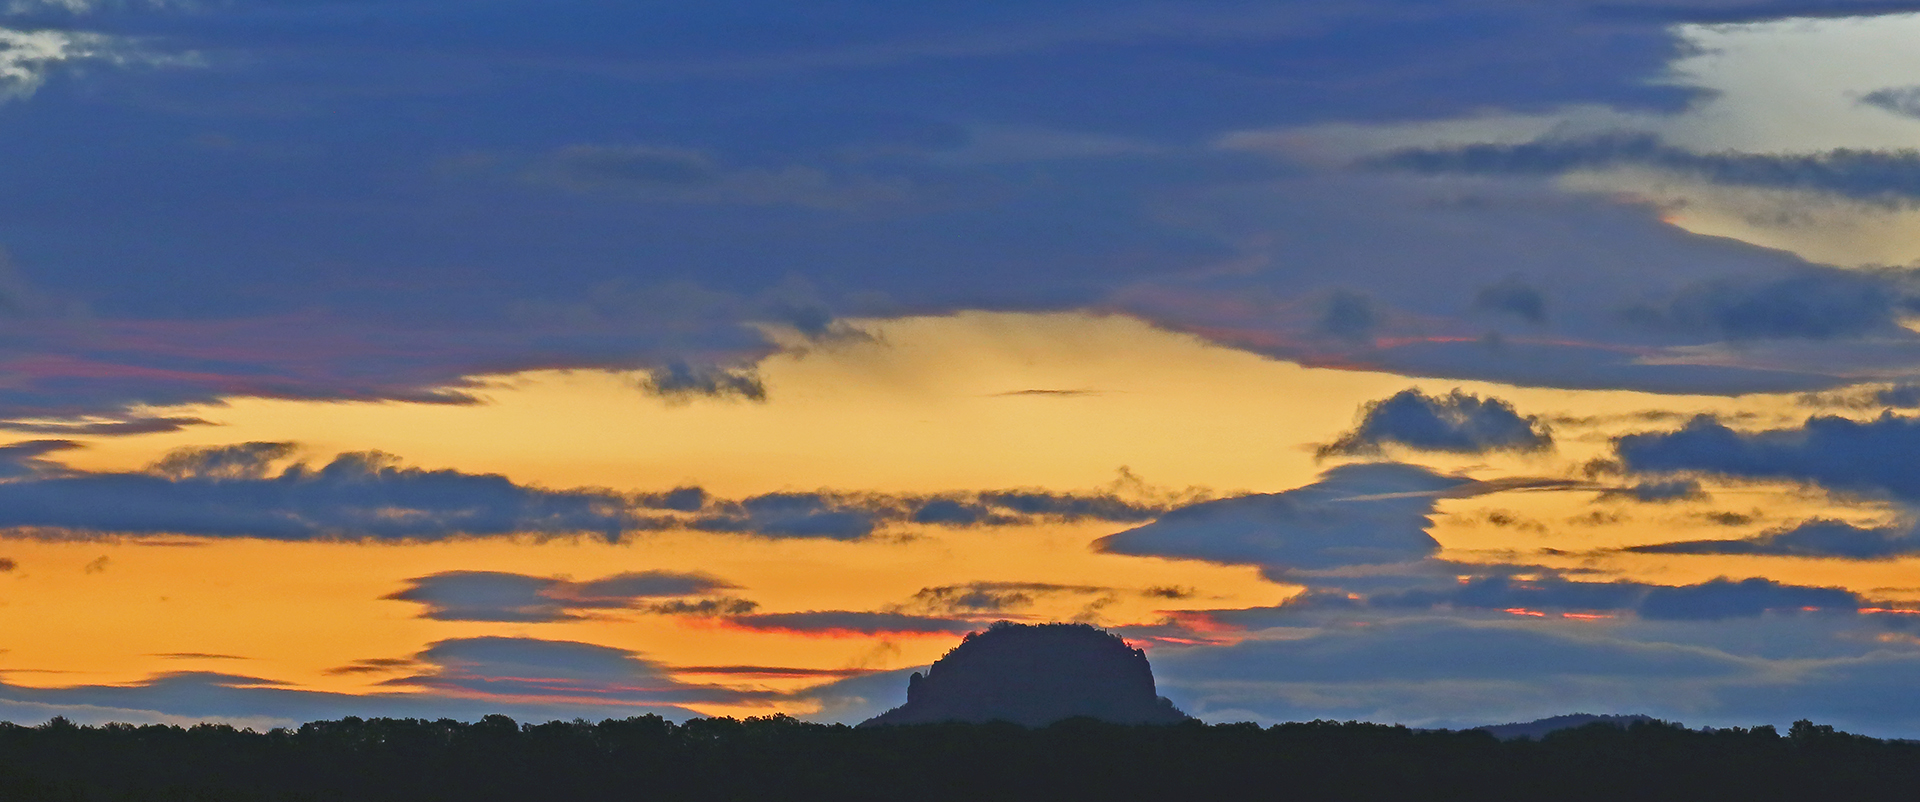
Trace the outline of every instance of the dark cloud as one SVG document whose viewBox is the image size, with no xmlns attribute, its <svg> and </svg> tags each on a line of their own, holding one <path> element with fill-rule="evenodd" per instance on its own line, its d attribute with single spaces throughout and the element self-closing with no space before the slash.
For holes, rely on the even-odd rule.
<svg viewBox="0 0 1920 802">
<path fill-rule="evenodd" d="M 1897 332 L 1899 318 L 1914 311 L 1915 300 L 1883 275 L 1853 271 L 1807 269 L 1798 275 L 1758 283 L 1748 279 L 1714 281 L 1686 287 L 1663 305 L 1634 307 L 1625 312 L 1628 319 L 1638 323 L 1737 341 L 1784 338 L 1833 339 Z"/>
<path fill-rule="evenodd" d="M 1606 489 L 1601 492 L 1598 500 L 1631 500 L 1643 503 L 1669 503 L 1679 501 L 1698 501 L 1710 498 L 1697 480 L 1687 479 L 1672 479 L 1674 480 L 1641 482 L 1627 487 Z"/>
<path fill-rule="evenodd" d="M 1839 588 L 1825 588 L 1784 585 L 1764 578 L 1753 578 L 1737 581 L 1721 578 L 1703 584 L 1675 587 L 1658 586 L 1651 589 L 1639 608 L 1639 615 L 1652 619 L 1707 620 L 1755 616 L 1767 613 L 1816 611 L 1853 613 L 1861 606 L 1858 596 Z"/>
<path fill-rule="evenodd" d="M 952 526 L 999 525 L 1016 523 L 1033 518 L 1067 521 L 1090 520 L 1130 522 L 1150 519 L 1167 508 L 1164 501 L 1130 500 L 1107 494 L 1061 493 L 1035 489 L 980 492 L 969 497 L 933 497 L 910 502 L 913 506 L 909 519 L 916 523 Z"/>
<path fill-rule="evenodd" d="M 1028 582 L 974 582 L 963 584 L 921 588 L 902 608 L 933 615 L 958 616 L 976 616 L 997 614 L 1027 607 L 1044 597 L 1113 593 L 1113 589 L 1099 586 L 1070 585 Z"/>
<path fill-rule="evenodd" d="M 400 467 L 389 457 L 375 453 L 342 454 L 319 468 L 296 463 L 272 474 L 272 462 L 292 452 L 288 444 L 256 443 L 170 454 L 145 473 L 71 473 L 0 483 L 0 527 L 136 534 L 170 534 L 298 540 L 322 538 L 394 540 L 427 540 L 469 535 L 596 533 L 613 539 L 639 524 L 622 496 L 595 490 L 554 491 L 524 487 L 499 476 Z"/>
<path fill-rule="evenodd" d="M 639 605 L 638 609 L 654 614 L 704 617 L 733 616 L 747 615 L 758 609 L 758 603 L 746 599 L 730 597 L 695 599 L 676 599 Z"/>
<path fill-rule="evenodd" d="M 250 442 L 226 446 L 180 449 L 172 451 L 150 466 L 149 472 L 170 479 L 178 480 L 189 479 L 218 480 L 248 479 L 255 480 L 265 479 L 272 473 L 274 463 L 292 456 L 297 450 L 297 444 L 285 442 Z"/>
<path fill-rule="evenodd" d="M 674 675 L 744 676 L 758 678 L 835 678 L 858 677 L 876 673 L 877 669 L 855 668 L 841 668 L 835 669 L 748 665 L 727 665 L 723 666 L 679 666 L 672 669 Z"/>
<path fill-rule="evenodd" d="M 693 365 L 684 361 L 675 360 L 652 370 L 642 386 L 647 392 L 668 399 L 682 401 L 696 397 L 736 398 L 754 401 L 766 401 L 766 390 L 757 374 L 751 369 Z"/>
<path fill-rule="evenodd" d="M 1439 545 L 1425 531 L 1438 497 L 1471 484 L 1469 480 L 1437 474 L 1416 466 L 1397 464 L 1358 464 L 1329 469 L 1315 484 L 1282 493 L 1244 496 L 1198 503 L 1173 510 L 1152 523 L 1098 540 L 1095 547 L 1108 553 L 1206 560 L 1219 563 L 1260 565 L 1271 573 L 1351 565 L 1400 562 L 1424 558 L 1438 551 Z"/>
<path fill-rule="evenodd" d="M 1533 324 L 1545 324 L 1547 317 L 1547 305 L 1545 296 L 1541 291 L 1517 277 L 1510 276 L 1497 283 L 1483 287 L 1475 294 L 1474 305 L 1476 309 L 1512 315 Z"/>
<path fill-rule="evenodd" d="M 465 536 L 594 534 L 616 540 L 631 532 L 678 527 L 770 538 L 861 539 L 884 527 L 914 523 L 956 526 L 1020 524 L 1036 521 L 1106 520 L 1132 522 L 1150 519 L 1184 496 L 1129 501 L 1109 491 L 1082 493 L 1019 489 L 931 496 L 820 492 L 778 492 L 734 500 L 716 499 L 699 486 L 634 495 L 593 488 L 555 490 L 518 485 L 501 476 L 402 467 L 393 457 L 375 452 L 341 454 L 320 468 L 299 461 L 297 444 L 260 442 L 175 451 L 138 473 L 89 473 L 70 470 L 44 457 L 79 445 L 65 440 L 45 440 L 0 447 L 0 486 L 0 526 L 48 537 L 105 533 L 249 537 L 288 540 L 322 539 L 431 540 Z"/>
<path fill-rule="evenodd" d="M 880 522 L 879 513 L 853 502 L 821 493 L 775 493 L 747 498 L 735 504 L 717 508 L 715 514 L 698 519 L 693 527 L 718 532 L 745 532 L 772 538 L 822 538 L 848 540 L 862 538 L 872 533 Z"/>
<path fill-rule="evenodd" d="M 1654 135 L 1622 134 L 1587 139 L 1538 141 L 1520 144 L 1475 144 L 1455 148 L 1405 150 L 1365 160 L 1368 167 L 1438 173 L 1545 175 L 1618 167 L 1650 167 L 1692 175 L 1718 183 L 1773 188 L 1812 190 L 1877 202 L 1907 204 L 1920 199 L 1920 152 L 1837 149 L 1814 155 L 1755 154 L 1730 152 L 1700 153 L 1667 145 Z"/>
<path fill-rule="evenodd" d="M 1772 530 L 1750 538 L 1741 539 L 1685 541 L 1629 547 L 1624 551 L 1657 554 L 1789 556 L 1862 560 L 1888 559 L 1920 553 L 1920 541 L 1910 527 L 1860 527 L 1837 520 L 1815 519 L 1790 527 Z"/>
<path fill-rule="evenodd" d="M 98 421 L 60 421 L 56 422 L 22 421 L 0 422 L 0 429 L 33 434 L 45 434 L 77 437 L 84 436 L 124 436 L 172 432 L 192 426 L 211 425 L 209 421 L 195 417 L 171 416 L 167 417 L 139 417 L 122 420 Z"/>
<path fill-rule="evenodd" d="M 729 625 L 748 630 L 824 636 L 893 634 L 931 634 L 958 633 L 980 628 L 977 622 L 893 612 L 829 611 L 788 612 L 736 616 L 725 619 Z"/>
<path fill-rule="evenodd" d="M 926 670 L 923 665 L 889 671 L 871 673 L 830 682 L 804 690 L 797 696 L 820 706 L 817 712 L 803 716 L 807 720 L 829 723 L 856 724 L 900 705 L 905 702 L 905 691 L 912 673 Z"/>
<path fill-rule="evenodd" d="M 637 497 L 637 501 L 645 507 L 683 512 L 699 512 L 706 504 L 711 496 L 701 487 L 681 487 L 664 493 L 652 494 L 643 494 Z"/>
<path fill-rule="evenodd" d="M 1908 86 L 1886 88 L 1873 91 L 1861 96 L 1861 102 L 1884 109 L 1890 112 L 1906 116 L 1920 118 L 1920 87 Z"/>
<path fill-rule="evenodd" d="M 1365 294 L 1349 290 L 1339 290 L 1328 296 L 1316 327 L 1319 333 L 1350 341 L 1365 342 L 1372 338 L 1380 322 L 1380 315 L 1372 299 Z"/>
<path fill-rule="evenodd" d="M 83 447 L 78 443 L 67 440 L 34 440 L 0 446 L 0 479 L 19 479 L 27 477 L 44 477 L 64 473 L 65 469 L 57 463 L 44 458 L 51 454 Z"/>
<path fill-rule="evenodd" d="M 1388 444 L 1422 450 L 1462 453 L 1480 453 L 1505 450 L 1522 451 L 1543 450 L 1553 444 L 1548 426 L 1536 417 L 1519 415 L 1511 404 L 1498 398 L 1483 398 L 1456 390 L 1445 396 L 1429 396 L 1414 388 L 1364 406 L 1359 427 L 1320 449 L 1320 456 L 1343 454 L 1377 454 Z"/>
<path fill-rule="evenodd" d="M 1879 404 L 1890 407 L 1903 408 L 1920 408 L 1920 385 L 1910 384 L 1901 384 L 1881 389 L 1875 393 L 1875 399 Z"/>
<path fill-rule="evenodd" d="M 1533 612 L 1630 613 L 1649 620 L 1707 621 L 1815 611 L 1852 614 L 1862 606 L 1860 598 L 1844 589 L 1786 585 L 1758 577 L 1739 581 L 1722 578 L 1695 585 L 1665 586 L 1626 582 L 1580 582 L 1551 574 L 1527 577 L 1501 575 L 1473 577 L 1452 586 L 1377 594 L 1367 599 L 1368 606 L 1381 609 L 1411 608 Z"/>
<path fill-rule="evenodd" d="M 1642 472 L 1696 471 L 1751 479 L 1783 479 L 1811 482 L 1839 491 L 1888 494 L 1904 500 L 1920 500 L 1920 473 L 1911 469 L 1912 456 L 1920 446 L 1920 421 L 1886 413 L 1875 419 L 1862 422 L 1834 416 L 1811 416 L 1801 428 L 1739 432 L 1707 416 L 1697 417 L 1677 431 L 1628 435 L 1616 440 L 1616 451 L 1629 469 Z"/>
<path fill-rule="evenodd" d="M 1204 145 L 1248 128 L 1421 119 L 1587 104 L 1656 111 L 1682 108 L 1697 92 L 1660 77 L 1678 49 L 1673 20 L 1761 18 L 1803 5 L 1707 2 L 1619 4 L 1202 2 L 908 8 L 862 0 L 811 19 L 763 3 L 659 13 L 607 3 L 565 7 L 509 0 L 479 16 L 445 3 L 408 3 L 372 32 L 341 25 L 332 6 L 227 4 L 201 13 L 134 3 L 101 4 L 86 16 L 36 10 L 9 24 L 67 32 L 79 27 L 199 55 L 192 70 L 75 70 L 8 107 L 33 132 L 13 146 L 34 156 L 9 176 L 20 197 L 62 200 L 0 207 L 0 227 L 40 287 L 34 294 L 0 280 L 9 311 L 0 417 L 57 416 L 241 396 L 473 403 L 462 377 L 537 368 L 653 369 L 660 390 L 754 395 L 755 379 L 735 371 L 772 347 L 743 323 L 779 319 L 762 299 L 795 276 L 821 287 L 819 305 L 791 323 L 961 309 L 1128 309 L 1176 330 L 1209 330 L 1208 312 L 1115 302 L 1115 293 L 1251 261 L 1318 267 L 1268 271 L 1245 280 L 1285 303 L 1322 298 L 1329 269 L 1366 302 L 1291 318 L 1335 347 L 1365 347 L 1406 311 L 1457 313 L 1461 293 L 1521 270 L 1555 293 L 1555 327 L 1578 323 L 1584 301 L 1534 264 L 1581 276 L 1583 257 L 1664 269 L 1721 244 L 1673 245 L 1648 214 L 1564 215 L 1566 225 L 1517 223 L 1486 204 L 1437 213 L 1398 187 L 1368 199 L 1381 176 L 1321 175 L 1289 185 L 1298 171 Z M 1754 375 L 1645 365 L 1595 344 L 1624 377 L 1573 368 L 1455 363 L 1496 357 L 1408 356 L 1433 375 L 1487 377 L 1498 369 L 1549 382 L 1650 381 L 1748 387 Z M 1269 214 L 1250 198 L 1349 209 L 1365 228 L 1319 213 Z M 399 96 L 434 98 L 431 116 L 393 113 Z M 737 37 L 739 15 L 772 19 L 761 36 Z M 106 175 L 93 168 L 98 153 L 117 153 L 126 168 Z M 1649 218 L 1634 237 L 1614 237 L 1621 216 Z"/>
<path fill-rule="evenodd" d="M 387 673 L 396 673 L 418 668 L 421 663 L 411 658 L 367 658 L 355 661 L 347 665 L 328 669 L 324 673 L 330 675 L 345 675 Z"/>
<path fill-rule="evenodd" d="M 685 684 L 671 678 L 669 671 L 634 652 L 586 643 L 511 637 L 480 637 L 436 641 L 414 658 L 426 669 L 416 674 L 382 681 L 384 685 L 505 699 L 534 697 L 575 702 L 625 705 L 694 702 L 741 702 L 767 698 L 767 694 Z"/>
<path fill-rule="evenodd" d="M 658 571 L 619 574 L 588 582 L 487 571 L 450 571 L 409 579 L 407 587 L 382 598 L 420 603 L 426 607 L 422 617 L 450 621 L 543 622 L 579 619 L 583 611 L 629 609 L 687 614 L 702 612 L 709 614 L 750 612 L 753 603 L 730 599 L 678 599 L 652 606 L 641 603 L 645 599 L 707 595 L 737 587 L 708 575 Z"/>
<path fill-rule="evenodd" d="M 18 568 L 18 563 L 11 558 L 0 558 L 0 573 L 12 572 Z"/>
</svg>

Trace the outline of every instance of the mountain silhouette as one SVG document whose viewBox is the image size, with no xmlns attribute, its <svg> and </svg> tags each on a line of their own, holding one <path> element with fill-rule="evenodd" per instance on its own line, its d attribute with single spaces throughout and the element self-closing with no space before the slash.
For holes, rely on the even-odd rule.
<svg viewBox="0 0 1920 802">
<path fill-rule="evenodd" d="M 911 675 L 905 704 L 864 722 L 860 726 L 955 722 L 1007 721 L 1031 727 L 1044 726 L 1067 718 L 1086 717 L 1122 724 L 1169 724 L 1192 720 L 1163 697 L 1157 696 L 1151 669 L 1144 653 L 1104 630 L 1083 624 L 1022 625 L 1002 621 L 967 637 L 922 674 Z"/>
<path fill-rule="evenodd" d="M 1596 723 L 1609 724 L 1623 729 L 1636 722 L 1651 722 L 1657 720 L 1644 714 L 1623 715 L 1598 715 L 1582 713 L 1575 713 L 1526 722 L 1484 726 L 1473 729 L 1489 733 L 1502 740 L 1510 740 L 1524 737 L 1539 738 L 1556 731 L 1576 728 Z"/>
</svg>

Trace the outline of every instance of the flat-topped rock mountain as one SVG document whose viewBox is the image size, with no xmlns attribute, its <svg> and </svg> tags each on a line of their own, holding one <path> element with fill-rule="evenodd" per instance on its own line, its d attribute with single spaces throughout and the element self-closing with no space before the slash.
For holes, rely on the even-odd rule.
<svg viewBox="0 0 1920 802">
<path fill-rule="evenodd" d="M 905 704 L 866 721 L 859 726 L 954 722 L 1007 721 L 1035 728 L 1069 718 L 1088 717 L 1121 724 L 1173 724 L 1192 719 L 1157 694 L 1151 669 L 1144 653 L 1104 630 L 1082 624 L 1022 625 L 1002 621 L 970 636 L 927 669 L 910 677 Z"/>
</svg>

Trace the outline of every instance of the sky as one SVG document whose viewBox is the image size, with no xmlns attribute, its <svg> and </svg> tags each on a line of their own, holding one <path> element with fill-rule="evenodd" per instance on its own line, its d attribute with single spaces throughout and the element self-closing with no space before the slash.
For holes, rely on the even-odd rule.
<svg viewBox="0 0 1920 802">
<path fill-rule="evenodd" d="M 1163 695 L 1209 722 L 1342 719 L 1457 728 L 1577 712 L 1644 713 L 1703 727 L 1815 721 L 1870 735 L 1920 737 L 1920 178 L 1920 3 L 1909 0 L 1105 0 L 1099 3 L 413 0 L 4 0 L 0 19 L 0 719 L 282 725 L 340 716 L 586 718 L 788 715 L 851 724 L 903 702 L 907 676 L 994 620 L 1091 622 L 1146 648 Z"/>
</svg>

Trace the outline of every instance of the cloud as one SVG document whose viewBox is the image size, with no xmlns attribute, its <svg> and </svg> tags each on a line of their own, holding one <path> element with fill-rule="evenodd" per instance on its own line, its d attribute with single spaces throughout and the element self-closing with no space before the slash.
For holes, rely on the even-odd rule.
<svg viewBox="0 0 1920 802">
<path fill-rule="evenodd" d="M 1505 175 L 1555 175 L 1578 171 L 1628 167 L 1648 167 L 1698 177 L 1715 183 L 1769 188 L 1809 190 L 1882 203 L 1907 204 L 1920 199 L 1920 151 L 1893 152 L 1842 148 L 1806 155 L 1759 154 L 1730 152 L 1702 153 L 1671 146 L 1650 134 L 1613 134 L 1585 139 L 1547 139 L 1517 144 L 1485 143 L 1449 148 L 1402 150 L 1361 160 L 1364 167 L 1434 173 L 1459 173 Z"/>
<path fill-rule="evenodd" d="M 747 498 L 694 522 L 695 528 L 720 532 L 749 532 L 761 536 L 779 538 L 822 538 L 848 540 L 863 538 L 872 533 L 879 524 L 878 516 L 872 511 L 831 496 L 817 493 L 774 493 Z"/>
<path fill-rule="evenodd" d="M 1722 578 L 1697 585 L 1654 588 L 1640 606 L 1640 616 L 1653 619 L 1714 620 L 1736 617 L 1748 617 L 1771 612 L 1822 611 L 1855 612 L 1860 606 L 1860 598 L 1840 588 L 1822 588 L 1785 585 L 1763 578 L 1751 578 L 1737 582 Z"/>
<path fill-rule="evenodd" d="M 0 101 L 29 97 L 41 87 L 54 67 L 66 62 L 99 61 L 118 63 L 141 61 L 164 63 L 168 60 L 143 54 L 126 40 L 97 33 L 51 30 L 28 31 L 0 28 Z"/>
<path fill-rule="evenodd" d="M 1701 646 L 1615 638 L 1594 629 L 1566 630 L 1562 626 L 1521 622 L 1493 625 L 1430 619 L 1410 619 L 1363 626 L 1323 629 L 1303 637 L 1275 640 L 1247 640 L 1231 646 L 1156 650 L 1153 659 L 1158 686 L 1175 703 L 1208 721 L 1294 721 L 1318 718 L 1355 719 L 1434 727 L 1476 726 L 1494 720 L 1523 720 L 1581 709 L 1699 713 L 1699 705 L 1715 702 L 1716 713 L 1739 709 L 1742 687 L 1765 679 L 1766 663 Z"/>
<path fill-rule="evenodd" d="M 1901 384 L 1878 390 L 1874 397 L 1879 404 L 1890 407 L 1903 408 L 1920 408 L 1920 385 L 1910 384 Z"/>
<path fill-rule="evenodd" d="M 490 571 L 450 571 L 409 579 L 407 587 L 381 598 L 420 603 L 426 608 L 421 617 L 446 621 L 551 622 L 583 619 L 583 610 L 651 609 L 641 603 L 642 599 L 673 598 L 680 605 L 715 604 L 715 611 L 748 612 L 753 607 L 750 602 L 710 599 L 690 601 L 676 597 L 703 596 L 737 587 L 705 574 L 656 571 L 619 574 L 587 582 Z M 698 607 L 676 607 L 662 612 L 690 613 Z M 747 610 L 737 609 L 743 602 Z"/>
<path fill-rule="evenodd" d="M 148 468 L 149 472 L 174 480 L 198 479 L 211 480 L 261 480 L 269 477 L 274 463 L 292 456 L 298 449 L 297 444 L 284 442 L 249 442 L 225 446 L 178 449 L 170 452 Z"/>
<path fill-rule="evenodd" d="M 47 455 L 82 447 L 79 443 L 68 440 L 32 440 L 0 446 L 0 479 L 19 479 L 29 477 L 41 477 L 57 475 L 66 472 L 65 468 L 52 460 L 44 459 Z"/>
<path fill-rule="evenodd" d="M 1351 565 L 1391 563 L 1422 559 L 1438 551 L 1440 545 L 1425 533 L 1437 498 L 1472 484 L 1469 480 L 1442 475 L 1411 465 L 1386 463 L 1339 466 L 1326 472 L 1313 484 L 1283 493 L 1251 495 L 1198 503 L 1172 510 L 1150 524 L 1096 540 L 1096 549 L 1106 553 L 1205 560 L 1218 563 L 1260 565 L 1271 574 L 1297 569 L 1320 569 Z"/>
<path fill-rule="evenodd" d="M 0 573 L 12 572 L 18 568 L 18 563 L 11 558 L 0 558 Z"/>
<path fill-rule="evenodd" d="M 641 388 L 648 393 L 671 400 L 684 401 L 699 397 L 736 398 L 752 401 L 766 401 L 766 389 L 757 374 L 751 369 L 727 368 L 715 366 L 695 366 L 683 361 L 676 360 L 650 371 Z"/>
<path fill-rule="evenodd" d="M 905 193 L 900 186 L 872 179 L 842 180 L 814 167 L 794 165 L 770 169 L 721 165 L 711 154 L 694 150 L 644 145 L 581 145 L 566 146 L 536 161 L 523 175 L 528 182 L 580 192 L 607 193 L 627 198 L 658 202 L 761 205 L 788 205 L 827 209 L 851 207 L 903 199 Z"/>
<path fill-rule="evenodd" d="M 1716 280 L 1684 288 L 1663 305 L 1642 305 L 1625 311 L 1626 319 L 1643 325 L 1714 336 L 1734 341 L 1791 338 L 1823 340 L 1899 332 L 1899 319 L 1916 311 L 1916 300 L 1882 274 L 1811 268 L 1789 277 L 1759 282 L 1748 279 Z"/>
<path fill-rule="evenodd" d="M 63 435 L 73 437 L 88 436 L 97 437 L 151 434 L 178 431 L 190 426 L 211 425 L 209 421 L 200 418 L 176 416 L 136 417 L 119 420 L 37 421 L 12 421 L 0 422 L 0 429 L 31 434 Z"/>
<path fill-rule="evenodd" d="M 1910 117 L 1920 117 L 1920 86 L 1908 86 L 1906 87 L 1890 87 L 1869 92 L 1861 97 L 1861 102 L 1897 114 Z"/>
<path fill-rule="evenodd" d="M 1553 574 L 1523 578 L 1507 575 L 1477 576 L 1439 589 L 1415 589 L 1377 594 L 1365 600 L 1369 606 L 1380 609 L 1443 609 L 1500 611 L 1522 615 L 1567 611 L 1578 613 L 1630 613 L 1649 620 L 1704 621 L 1757 617 L 1769 614 L 1790 615 L 1813 611 L 1853 614 L 1862 606 L 1860 597 L 1843 589 L 1789 585 L 1758 577 L 1737 581 L 1721 577 L 1704 583 L 1680 586 L 1651 585 L 1631 582 L 1575 582 Z"/>
<path fill-rule="evenodd" d="M 1815 519 L 1794 526 L 1772 530 L 1750 538 L 1741 539 L 1684 541 L 1628 547 L 1623 551 L 1652 554 L 1787 556 L 1860 560 L 1883 560 L 1920 553 L 1920 541 L 1910 527 L 1861 527 L 1835 520 Z"/>
<path fill-rule="evenodd" d="M 1550 428 L 1536 416 L 1520 417 L 1511 404 L 1498 398 L 1483 398 L 1456 390 L 1445 396 L 1429 396 L 1416 389 L 1409 389 L 1384 400 L 1366 404 L 1359 427 L 1318 450 L 1321 456 L 1344 454 L 1380 454 L 1383 446 L 1391 444 L 1421 450 L 1460 453 L 1481 453 L 1493 451 L 1538 451 L 1552 446 Z"/>
<path fill-rule="evenodd" d="M 513 637 L 476 637 L 436 641 L 414 658 L 427 669 L 415 674 L 383 681 L 384 686 L 414 688 L 508 700 L 529 698 L 603 705 L 636 705 L 726 701 L 736 703 L 768 698 L 768 694 L 686 684 L 670 678 L 668 670 L 634 652 L 586 643 Z"/>
<path fill-rule="evenodd" d="M 558 491 L 524 487 L 501 476 L 399 467 L 391 457 L 372 452 L 344 454 L 317 468 L 296 462 L 273 474 L 271 463 L 291 453 L 289 444 L 252 443 L 169 454 L 144 473 L 64 473 L 0 483 L 0 527 L 133 534 L 175 534 L 291 540 L 330 539 L 423 540 L 522 533 L 559 534 L 596 533 L 611 539 L 640 524 L 623 497 L 606 491 L 586 490 Z"/>
<path fill-rule="evenodd" d="M 732 500 L 715 498 L 698 486 L 629 494 L 594 488 L 548 489 L 517 484 L 501 476 L 403 467 L 392 456 L 374 452 L 341 454 L 320 467 L 300 460 L 297 443 L 256 442 L 172 451 L 141 472 L 88 472 L 71 470 L 45 457 L 80 445 L 67 440 L 37 440 L 0 447 L 0 527 L 42 537 L 161 534 L 289 540 L 424 540 L 521 534 L 554 535 L 596 534 L 614 541 L 634 531 L 682 528 L 768 538 L 862 539 L 885 527 L 908 525 L 976 526 L 1083 520 L 1142 521 L 1150 518 L 1192 493 L 1125 499 L 1108 490 L 1084 493 L 1015 489 L 927 496 L 829 492 L 777 492 Z"/>
<path fill-rule="evenodd" d="M 1911 471 L 1912 456 L 1920 446 L 1920 421 L 1888 413 L 1866 422 L 1831 416 L 1810 416 L 1801 428 L 1738 432 L 1707 416 L 1696 417 L 1678 431 L 1627 435 L 1615 440 L 1616 450 L 1628 469 L 1639 472 L 1669 472 L 1692 471 L 1755 479 L 1787 479 L 1814 483 L 1839 491 L 1885 494 L 1908 501 L 1920 500 L 1920 472 Z"/>
<path fill-rule="evenodd" d="M 1631 500 L 1643 503 L 1669 503 L 1679 501 L 1701 501 L 1710 498 L 1696 479 L 1675 479 L 1674 480 L 1642 482 L 1623 488 L 1610 488 L 1602 491 L 1598 500 Z"/>
<path fill-rule="evenodd" d="M 1315 328 L 1318 333 L 1349 341 L 1362 342 L 1371 340 L 1380 322 L 1381 315 L 1372 299 L 1365 294 L 1349 290 L 1337 290 L 1326 298 L 1323 310 Z"/>
<path fill-rule="evenodd" d="M 799 693 L 798 698 L 817 704 L 820 709 L 802 717 L 806 720 L 825 723 L 857 724 L 904 703 L 910 675 L 925 668 L 917 666 L 851 677 L 812 687 Z"/>
<path fill-rule="evenodd" d="M 1483 287 L 1475 294 L 1474 305 L 1476 309 L 1512 315 L 1532 324 L 1544 324 L 1547 319 L 1547 304 L 1545 296 L 1541 291 L 1517 277 L 1510 276 L 1494 284 Z"/>
<path fill-rule="evenodd" d="M 981 627 L 977 622 L 893 612 L 827 611 L 788 612 L 734 616 L 724 619 L 727 625 L 747 630 L 828 637 L 851 637 L 877 635 L 939 635 L 966 632 Z"/>
<path fill-rule="evenodd" d="M 902 608 L 936 615 L 959 616 L 992 615 L 1028 607 L 1041 598 L 1050 596 L 1104 594 L 1112 593 L 1114 589 L 1100 586 L 1070 585 L 1030 582 L 972 582 L 963 584 L 921 588 Z"/>
</svg>

